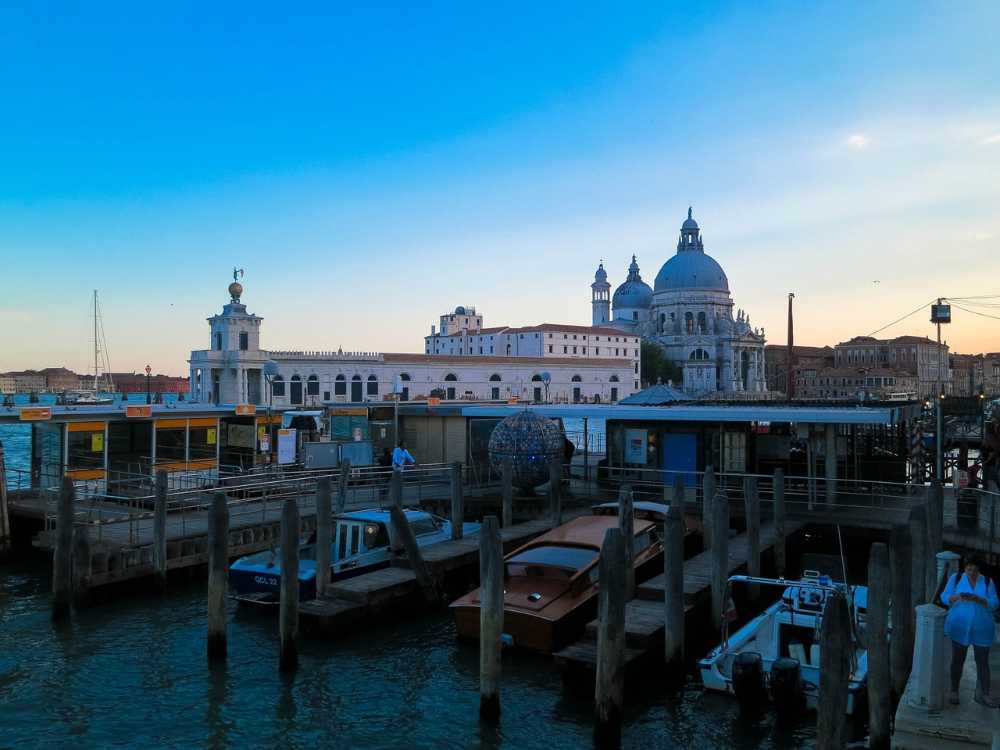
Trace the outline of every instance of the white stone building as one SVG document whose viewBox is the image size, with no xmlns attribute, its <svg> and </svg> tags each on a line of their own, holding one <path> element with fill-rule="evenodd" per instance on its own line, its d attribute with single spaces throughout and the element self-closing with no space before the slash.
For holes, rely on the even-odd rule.
<svg viewBox="0 0 1000 750">
<path fill-rule="evenodd" d="M 763 330 L 751 327 L 749 316 L 739 309 L 735 315 L 727 277 L 720 265 L 705 252 L 700 230 L 689 209 L 687 218 L 682 224 L 676 254 L 665 262 L 656 277 L 653 289 L 643 282 L 634 255 L 626 281 L 615 291 L 611 301 L 611 311 L 607 311 L 607 276 L 602 263 L 597 270 L 592 288 L 593 317 L 609 316 L 611 326 L 660 345 L 670 359 L 683 369 L 683 391 L 694 396 L 720 395 L 729 397 L 766 392 Z"/>
<path fill-rule="evenodd" d="M 429 353 L 399 353 L 261 350 L 260 344 L 261 317 L 250 313 L 240 300 L 244 289 L 236 280 L 228 287 L 231 298 L 221 314 L 209 317 L 211 349 L 192 351 L 189 361 L 192 399 L 202 403 L 267 403 L 266 363 L 273 360 L 278 370 L 272 384 L 273 405 L 302 405 L 326 402 L 360 402 L 383 399 L 397 391 L 403 400 L 435 396 L 447 399 L 511 399 L 563 402 L 589 401 L 614 402 L 639 389 L 639 337 L 611 328 L 543 325 L 525 328 L 504 328 L 503 338 L 493 339 L 493 352 L 486 351 L 490 335 L 475 312 L 449 314 L 448 325 L 471 325 L 474 318 L 479 326 L 473 340 L 468 330 L 461 331 L 462 351 Z"/>
</svg>

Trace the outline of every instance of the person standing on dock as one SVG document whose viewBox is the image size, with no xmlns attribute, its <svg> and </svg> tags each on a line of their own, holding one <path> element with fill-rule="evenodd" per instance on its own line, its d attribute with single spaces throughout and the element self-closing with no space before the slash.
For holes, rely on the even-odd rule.
<svg viewBox="0 0 1000 750">
<path fill-rule="evenodd" d="M 400 440 L 398 445 L 394 450 L 392 456 L 392 468 L 395 470 L 403 470 L 407 464 L 411 464 L 415 465 L 417 463 L 414 458 L 406 448 L 404 441 Z"/>
<path fill-rule="evenodd" d="M 958 689 L 969 646 L 972 646 L 977 669 L 976 703 L 993 708 L 997 707 L 1000 703 L 991 696 L 991 679 L 989 661 L 989 653 L 995 639 L 996 626 L 994 614 L 1000 606 L 995 585 L 992 580 L 980 573 L 980 566 L 977 558 L 969 557 L 966 562 L 964 573 L 956 573 L 949 580 L 941 596 L 941 602 L 949 608 L 945 624 L 945 633 L 952 640 L 951 691 L 948 701 L 955 706 L 959 703 Z"/>
</svg>

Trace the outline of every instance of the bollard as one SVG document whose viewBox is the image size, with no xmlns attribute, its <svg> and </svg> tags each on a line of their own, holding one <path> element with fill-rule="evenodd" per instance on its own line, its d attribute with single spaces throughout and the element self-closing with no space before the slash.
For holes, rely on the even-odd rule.
<svg viewBox="0 0 1000 750">
<path fill-rule="evenodd" d="M 619 491 L 618 524 L 626 541 L 625 546 L 625 590 L 626 602 L 634 597 L 635 589 L 634 544 L 634 508 L 633 491 L 631 485 L 623 485 Z"/>
<path fill-rule="evenodd" d="M 703 546 L 706 551 L 711 548 L 712 507 L 716 492 L 716 478 L 713 466 L 707 466 L 704 473 L 703 482 L 702 507 L 702 530 Z"/>
<path fill-rule="evenodd" d="M 419 545 L 404 512 L 401 507 L 394 505 L 390 510 L 390 516 L 393 529 L 392 538 L 398 541 L 405 552 L 409 564 L 415 575 L 418 584 L 422 590 L 427 601 L 431 603 L 437 602 L 437 594 L 431 577 L 423 560 Z"/>
<path fill-rule="evenodd" d="M 933 554 L 943 549 L 943 490 L 940 480 L 934 479 L 927 491 L 927 500 L 926 504 L 927 516 L 927 537 L 926 548 L 928 559 Z M 926 580 L 925 591 L 930 595 L 936 588 L 937 584 L 936 571 L 932 562 L 926 565 Z"/>
<path fill-rule="evenodd" d="M 868 588 L 866 636 L 868 666 L 869 750 L 888 750 L 890 742 L 891 703 L 892 691 L 888 631 L 891 584 L 888 549 L 885 544 L 877 543 L 871 546 L 868 570 Z"/>
<path fill-rule="evenodd" d="M 595 686 L 595 706 L 596 720 L 594 734 L 595 743 L 599 748 L 620 746 L 622 710 L 624 687 L 625 611 L 626 604 L 624 566 L 626 543 L 620 528 L 611 528 L 606 531 L 599 563 L 599 589 L 597 655 Z"/>
<path fill-rule="evenodd" d="M 685 623 L 683 581 L 685 520 L 682 506 L 674 503 L 669 506 L 664 527 L 664 576 L 665 582 L 664 597 L 665 629 L 664 654 L 667 668 L 675 671 L 677 676 L 682 678 L 684 674 L 684 663 Z"/>
<path fill-rule="evenodd" d="M 847 722 L 848 684 L 850 676 L 851 630 L 850 618 L 846 601 L 843 595 L 838 593 L 829 597 L 824 608 L 820 636 L 820 680 L 817 707 L 817 750 L 843 750 L 847 744 Z"/>
<path fill-rule="evenodd" d="M 402 473 L 400 469 L 394 468 L 390 479 L 390 509 L 395 508 L 402 510 Z M 395 524 L 392 524 L 390 531 L 390 543 L 391 551 L 396 555 L 401 555 L 403 552 L 403 541 L 395 531 Z"/>
<path fill-rule="evenodd" d="M 319 478 L 317 485 L 316 504 L 316 541 L 315 545 L 316 581 L 316 597 L 322 597 L 331 581 L 332 567 L 332 522 L 331 497 L 332 491 L 331 480 L 328 476 Z"/>
<path fill-rule="evenodd" d="M 463 538 L 464 524 L 464 502 L 462 482 L 462 466 L 460 462 L 454 462 L 451 466 L 450 478 L 451 482 L 451 540 L 457 540 Z"/>
<path fill-rule="evenodd" d="M 505 529 L 512 525 L 513 507 L 513 465 L 511 459 L 505 458 L 502 463 L 502 524 Z"/>
<path fill-rule="evenodd" d="M 711 564 L 711 586 L 713 627 L 721 629 L 726 606 L 725 598 L 728 580 L 728 555 L 729 507 L 727 498 L 723 492 L 719 491 L 716 496 L 713 504 L 711 520 L 712 533 Z"/>
<path fill-rule="evenodd" d="M 343 459 L 340 464 L 340 473 L 338 477 L 337 513 L 342 513 L 346 510 L 348 487 L 349 479 L 351 471 L 351 463 L 350 459 Z"/>
<path fill-rule="evenodd" d="M 744 495 L 747 538 L 747 570 L 749 575 L 753 577 L 759 577 L 761 572 L 760 531 L 760 506 L 757 477 L 744 477 Z M 748 584 L 748 595 L 751 600 L 756 600 L 760 594 L 760 586 L 756 584 Z"/>
<path fill-rule="evenodd" d="M 209 661 L 225 660 L 227 652 L 227 611 L 226 607 L 228 576 L 228 552 L 229 512 L 224 493 L 219 492 L 214 495 L 209 514 L 208 543 L 208 626 L 207 653 Z"/>
<path fill-rule="evenodd" d="M 890 664 L 892 679 L 892 686 L 895 703 L 903 695 L 910 672 L 914 641 L 913 628 L 913 607 L 911 602 L 912 580 L 912 546 L 908 525 L 899 524 L 893 527 L 890 537 L 890 559 L 891 563 L 893 632 L 890 641 Z"/>
<path fill-rule="evenodd" d="M 947 579 L 960 571 L 960 564 L 961 556 L 954 552 L 948 551 L 942 551 L 935 554 L 935 562 L 936 576 L 938 583 L 929 598 L 939 595 L 939 590 L 943 591 L 943 587 L 947 584 Z M 926 603 L 940 603 L 933 601 L 929 601 Z"/>
<path fill-rule="evenodd" d="M 281 526 L 281 561 L 279 631 L 280 642 L 279 672 L 294 672 L 298 665 L 297 638 L 298 632 L 299 580 L 299 536 L 300 524 L 299 511 L 296 500 L 294 498 L 286 500 L 282 509 Z"/>
<path fill-rule="evenodd" d="M 944 625 L 947 611 L 933 604 L 925 604 L 916 608 L 916 640 L 912 669 L 913 673 L 912 688 L 907 694 L 907 704 L 927 711 L 939 711 L 943 708 L 948 672 L 946 665 L 947 643 L 944 633 Z"/>
<path fill-rule="evenodd" d="M 72 594 L 72 562 L 73 512 L 75 489 L 72 480 L 64 476 L 57 505 L 55 535 L 55 547 L 53 555 L 53 583 L 52 616 L 55 621 L 69 616 Z"/>
<path fill-rule="evenodd" d="M 153 557 L 155 586 L 160 593 L 166 591 L 167 575 L 167 472 L 161 469 L 157 471 L 156 475 L 153 528 Z"/>
<path fill-rule="evenodd" d="M 502 547 L 496 516 L 488 516 L 483 519 L 480 539 L 480 718 L 489 721 L 495 721 L 500 713 L 499 683 L 501 668 L 501 661 L 504 596 L 504 576 Z"/>
<path fill-rule="evenodd" d="M 73 606 L 77 609 L 85 608 L 90 602 L 89 584 L 91 572 L 91 552 L 87 526 L 79 526 L 73 534 Z"/>
<path fill-rule="evenodd" d="M 561 460 L 557 457 L 552 459 L 549 466 L 550 498 L 550 507 L 552 523 L 554 527 L 562 524 L 561 474 Z"/>
<path fill-rule="evenodd" d="M 933 592 L 927 593 L 927 567 L 933 567 L 933 563 L 928 559 L 926 552 L 927 533 L 926 510 L 922 504 L 912 507 L 909 516 L 909 528 L 912 552 L 911 565 L 911 607 L 926 603 Z"/>
<path fill-rule="evenodd" d="M 786 542 L 787 541 L 786 524 L 785 483 L 784 469 L 780 468 L 775 469 L 773 483 L 774 521 L 774 531 L 775 535 L 774 552 L 776 570 L 779 577 L 785 577 L 787 569 Z"/>
</svg>

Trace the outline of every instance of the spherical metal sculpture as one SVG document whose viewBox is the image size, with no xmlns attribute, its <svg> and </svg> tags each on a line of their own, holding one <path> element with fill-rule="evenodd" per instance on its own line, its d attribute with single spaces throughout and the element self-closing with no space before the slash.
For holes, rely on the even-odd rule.
<svg viewBox="0 0 1000 750">
<path fill-rule="evenodd" d="M 504 461 L 509 459 L 512 465 L 514 486 L 524 491 L 530 491 L 549 480 L 549 466 L 552 459 L 563 457 L 563 438 L 558 426 L 551 420 L 528 410 L 524 410 L 506 418 L 495 427 L 489 440 L 489 455 L 492 467 L 497 474 L 501 473 Z"/>
</svg>

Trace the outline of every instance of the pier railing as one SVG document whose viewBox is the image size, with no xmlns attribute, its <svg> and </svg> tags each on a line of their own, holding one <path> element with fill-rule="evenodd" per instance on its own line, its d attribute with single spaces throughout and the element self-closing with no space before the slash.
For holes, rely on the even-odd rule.
<svg viewBox="0 0 1000 750">
<path fill-rule="evenodd" d="M 278 520 L 284 502 L 294 498 L 302 515 L 314 514 L 318 480 L 328 477 L 336 491 L 340 484 L 341 470 L 312 470 L 296 467 L 272 472 L 249 473 L 220 478 L 214 486 L 185 489 L 167 489 L 167 510 L 171 525 L 180 536 L 205 532 L 208 509 L 215 494 L 222 491 L 226 496 L 233 527 L 258 520 L 265 522 Z M 74 524 L 91 528 L 94 541 L 112 540 L 126 544 L 138 544 L 143 537 L 152 534 L 156 494 L 105 494 L 75 497 Z M 351 469 L 344 486 L 345 492 L 343 503 L 345 510 L 389 506 L 389 484 L 393 470 L 388 467 L 359 467 Z M 421 505 L 430 500 L 441 501 L 450 498 L 452 464 L 426 464 L 406 468 L 403 473 L 403 505 Z M 43 494 L 45 532 L 55 529 L 56 493 L 53 488 Z M 463 480 L 470 472 L 463 468 Z"/>
</svg>

